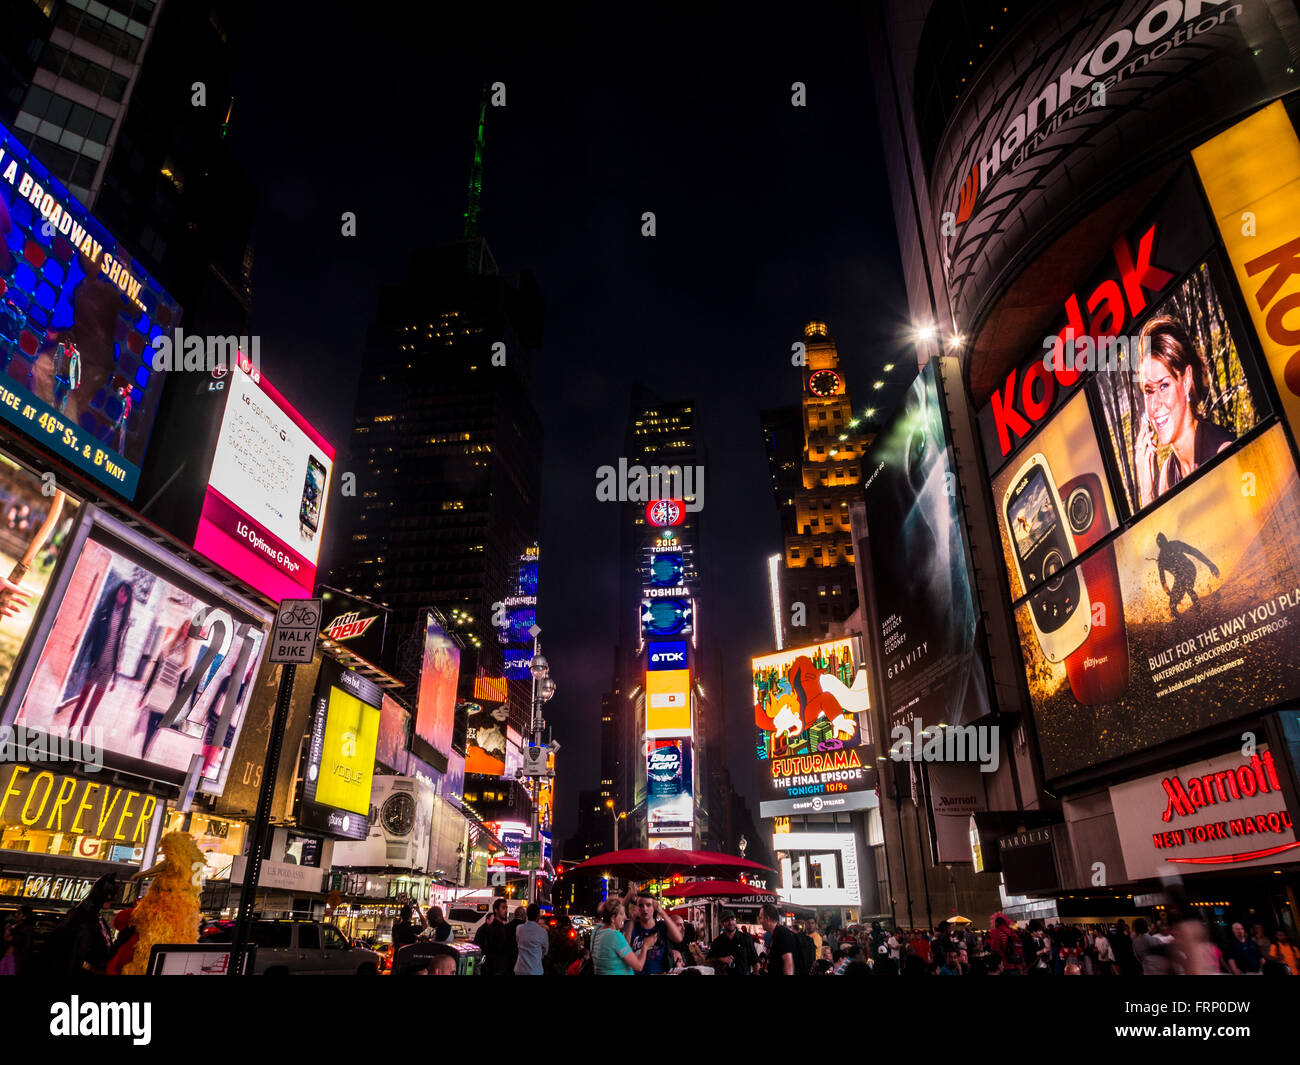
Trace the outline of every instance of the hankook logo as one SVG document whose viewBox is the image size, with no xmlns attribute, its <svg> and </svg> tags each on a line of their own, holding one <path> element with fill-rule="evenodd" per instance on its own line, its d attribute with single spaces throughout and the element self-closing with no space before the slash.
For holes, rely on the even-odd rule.
<svg viewBox="0 0 1300 1065">
<path fill-rule="evenodd" d="M 969 221 L 977 204 L 1005 163 L 1008 173 L 1013 172 L 1069 120 L 1093 108 L 1105 106 L 1105 93 L 1117 84 L 1142 73 L 1147 64 L 1160 60 L 1167 52 L 1213 30 L 1241 12 L 1241 5 L 1227 0 L 1160 0 L 1133 22 L 1114 31 L 1099 44 L 1068 61 L 1025 107 L 1013 116 L 981 154 L 978 148 L 970 165 L 957 168 L 961 181 L 952 204 L 957 225 Z M 985 111 L 1000 116 L 1008 98 L 1024 91 L 1024 81 L 1020 81 Z M 990 119 L 975 139 L 976 144 L 987 141 L 990 129 L 998 119 Z M 1081 35 L 1091 29 L 1091 22 L 1080 31 Z"/>
</svg>

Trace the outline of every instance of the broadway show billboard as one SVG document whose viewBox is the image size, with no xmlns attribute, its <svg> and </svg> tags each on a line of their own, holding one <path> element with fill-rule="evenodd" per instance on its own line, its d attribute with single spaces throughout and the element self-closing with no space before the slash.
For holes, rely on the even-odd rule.
<svg viewBox="0 0 1300 1065">
<path fill-rule="evenodd" d="M 1051 654 L 1030 597 L 1016 612 L 1046 774 L 1054 779 L 1296 697 L 1300 692 L 1300 658 L 1294 652 L 1300 589 L 1300 484 L 1284 428 L 1275 424 L 1186 485 L 1097 552 L 1118 578 L 1106 602 L 1093 600 L 1093 627 L 1125 626 L 1126 642 L 1078 664 L 1077 673 L 1067 667 L 1072 641 L 1060 643 L 1062 628 L 1048 635 L 1057 642 Z M 1092 703 L 1081 699 L 1100 690 L 1106 697 Z M 1067 584 L 1079 570 L 1077 566 L 1062 572 Z M 1078 677 L 1103 676 L 1080 687 Z"/>
<path fill-rule="evenodd" d="M 265 618 L 214 594 L 201 574 L 124 530 L 119 538 L 109 531 L 117 525 L 99 515 L 74 564 L 13 723 L 60 737 L 96 736 L 109 764 L 177 784 L 198 759 L 198 790 L 219 795 L 226 779 L 231 753 L 242 727 L 265 636 Z"/>
<path fill-rule="evenodd" d="M 165 378 L 151 369 L 150 358 L 154 339 L 170 335 L 181 319 L 180 307 L 98 221 L 36 160 L 10 131 L 0 125 L 0 366 L 0 419 L 50 453 L 129 500 L 134 496 Z"/>
<path fill-rule="evenodd" d="M 930 363 L 916 377 L 902 403 L 864 458 L 865 490 L 872 583 L 888 726 L 909 725 L 917 716 L 928 724 L 962 725 L 980 719 L 990 711 L 987 681 L 982 659 L 983 625 L 972 579 L 956 473 L 940 397 L 936 364 Z"/>
<path fill-rule="evenodd" d="M 857 636 L 763 656 L 752 660 L 753 697 L 759 767 L 760 815 L 765 817 L 814 811 L 863 809 L 875 805 L 874 749 L 870 726 L 870 703 L 865 668 L 861 668 Z"/>
</svg>

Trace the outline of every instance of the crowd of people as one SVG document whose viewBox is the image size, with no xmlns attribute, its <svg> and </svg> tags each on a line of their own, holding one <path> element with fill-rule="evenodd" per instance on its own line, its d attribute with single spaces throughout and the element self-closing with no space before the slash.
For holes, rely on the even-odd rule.
<svg viewBox="0 0 1300 1065">
<path fill-rule="evenodd" d="M 1050 924 L 1032 919 L 1022 927 L 1002 913 L 993 914 L 988 931 L 976 931 L 968 924 L 942 924 L 933 932 L 882 929 L 880 924 L 823 929 L 814 918 L 783 924 L 779 909 L 770 904 L 761 911 L 761 932 L 737 925 L 734 913 L 722 911 L 722 929 L 706 955 L 715 972 L 733 975 L 937 975 L 942 976 L 1051 975 L 1300 975 L 1300 947 L 1285 927 L 1270 935 L 1262 924 L 1235 923 L 1214 929 L 1195 918 L 1174 924 L 1137 918 L 1130 924 L 1123 919 L 1108 925 Z"/>
</svg>

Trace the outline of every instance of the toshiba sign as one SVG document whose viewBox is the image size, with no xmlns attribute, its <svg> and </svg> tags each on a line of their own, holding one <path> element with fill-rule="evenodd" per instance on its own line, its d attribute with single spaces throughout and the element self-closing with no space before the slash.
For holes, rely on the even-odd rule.
<svg viewBox="0 0 1300 1065">
<path fill-rule="evenodd" d="M 1294 861 L 1300 852 L 1294 828 L 1293 813 L 1282 791 L 1278 768 L 1266 744 L 1247 756 L 1240 752 L 1184 766 L 1109 789 L 1129 881 L 1159 876 L 1169 866 L 1187 873 Z"/>
</svg>

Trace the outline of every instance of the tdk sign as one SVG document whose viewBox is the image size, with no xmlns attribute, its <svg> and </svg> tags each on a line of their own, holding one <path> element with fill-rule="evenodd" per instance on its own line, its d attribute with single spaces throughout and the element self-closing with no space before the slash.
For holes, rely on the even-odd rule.
<svg viewBox="0 0 1300 1065">
<path fill-rule="evenodd" d="M 687 641 L 663 641 L 649 644 L 648 667 L 652 669 L 683 669 L 687 667 Z"/>
</svg>

